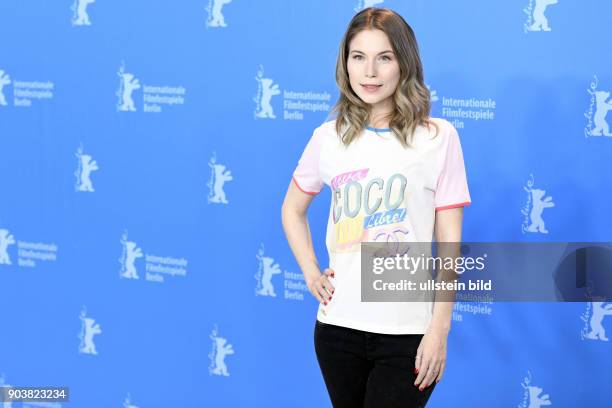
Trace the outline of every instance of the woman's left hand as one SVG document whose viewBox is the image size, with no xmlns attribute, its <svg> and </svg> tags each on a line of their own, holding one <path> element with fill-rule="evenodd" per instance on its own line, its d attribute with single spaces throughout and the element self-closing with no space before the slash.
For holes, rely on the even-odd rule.
<svg viewBox="0 0 612 408">
<path fill-rule="evenodd" d="M 434 380 L 438 383 L 441 380 L 445 367 L 447 348 L 447 343 L 448 331 L 443 329 L 434 328 L 430 327 L 422 338 L 416 354 L 415 365 L 415 371 L 418 375 L 414 384 L 416 386 L 418 386 L 420 391 L 432 384 Z"/>
</svg>

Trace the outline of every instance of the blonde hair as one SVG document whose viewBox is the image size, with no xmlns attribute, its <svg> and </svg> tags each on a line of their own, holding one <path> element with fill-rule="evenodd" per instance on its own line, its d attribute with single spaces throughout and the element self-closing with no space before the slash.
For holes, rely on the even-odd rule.
<svg viewBox="0 0 612 408">
<path fill-rule="evenodd" d="M 362 30 L 377 29 L 383 31 L 388 37 L 400 67 L 400 80 L 393 96 L 394 108 L 388 117 L 391 129 L 402 145 L 406 147 L 410 146 L 415 129 L 420 125 L 427 126 L 432 125 L 438 130 L 437 125 L 429 118 L 431 106 L 430 101 L 430 93 L 424 82 L 423 68 L 415 35 L 412 29 L 400 15 L 390 9 L 369 7 L 363 10 L 354 16 L 349 25 L 340 44 L 336 67 L 336 80 L 341 94 L 332 111 L 336 116 L 336 131 L 346 146 L 356 139 L 365 127 L 369 119 L 370 111 L 369 105 L 361 100 L 351 87 L 347 69 L 347 62 L 350 42 Z"/>
</svg>

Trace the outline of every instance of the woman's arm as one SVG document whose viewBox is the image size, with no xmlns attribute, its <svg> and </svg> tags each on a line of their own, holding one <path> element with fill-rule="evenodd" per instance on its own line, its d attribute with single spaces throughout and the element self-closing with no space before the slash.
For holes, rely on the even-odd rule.
<svg viewBox="0 0 612 408">
<path fill-rule="evenodd" d="M 454 259 L 460 255 L 460 245 L 462 233 L 462 227 L 463 207 L 459 207 L 438 211 L 436 212 L 435 223 L 435 229 L 436 241 L 443 244 L 438 244 L 438 257 L 444 258 L 449 257 Z M 447 332 L 450 330 L 452 313 L 454 302 L 454 293 L 446 291 L 443 300 L 435 302 L 431 324 L 431 328 L 442 330 Z M 450 280 L 454 279 L 455 275 L 454 271 L 441 271 L 441 275 L 438 279 Z"/>
<path fill-rule="evenodd" d="M 454 302 L 454 292 L 444 291 L 440 299 L 437 292 L 431 322 L 418 348 L 415 363 L 415 371 L 418 375 L 414 383 L 421 391 L 433 383 L 433 381 L 440 382 L 445 369 L 447 348 L 447 339 L 451 324 L 452 313 Z M 463 208 L 459 207 L 437 211 L 435 219 L 435 233 L 438 244 L 437 256 L 442 258 L 449 257 L 454 259 L 460 255 L 460 248 Z M 443 270 L 438 272 L 437 280 L 452 280 L 455 276 L 454 271 Z"/>
<path fill-rule="evenodd" d="M 296 260 L 302 271 L 307 285 L 312 294 L 321 302 L 325 303 L 331 299 L 331 295 L 334 290 L 333 285 L 327 280 L 327 276 L 333 276 L 333 271 L 327 268 L 322 275 L 315 253 L 313 245 L 307 217 L 307 211 L 315 195 L 308 194 L 300 190 L 292 179 L 287 192 L 282 207 L 281 213 L 283 226 L 288 242 Z"/>
</svg>

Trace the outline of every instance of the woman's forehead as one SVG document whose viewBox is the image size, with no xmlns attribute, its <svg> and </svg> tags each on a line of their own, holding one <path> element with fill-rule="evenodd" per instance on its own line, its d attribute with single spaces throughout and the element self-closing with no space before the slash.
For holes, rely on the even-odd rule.
<svg viewBox="0 0 612 408">
<path fill-rule="evenodd" d="M 362 30 L 354 36 L 349 45 L 349 50 L 357 50 L 366 53 L 379 53 L 388 50 L 393 50 L 387 35 L 383 31 L 375 29 L 370 30 Z"/>
</svg>

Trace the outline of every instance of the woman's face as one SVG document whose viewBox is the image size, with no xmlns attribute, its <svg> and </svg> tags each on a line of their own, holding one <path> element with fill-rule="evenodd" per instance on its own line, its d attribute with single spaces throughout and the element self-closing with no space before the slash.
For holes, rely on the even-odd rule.
<svg viewBox="0 0 612 408">
<path fill-rule="evenodd" d="M 373 112 L 388 111 L 392 106 L 392 99 L 400 78 L 400 67 L 387 36 L 382 30 L 362 30 L 353 38 L 349 45 L 349 51 L 347 63 L 347 68 L 351 87 L 361 100 L 371 105 Z"/>
</svg>

